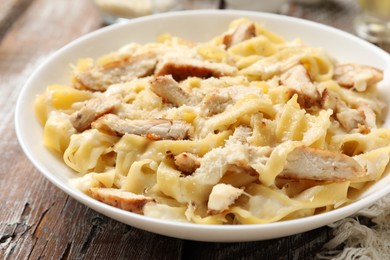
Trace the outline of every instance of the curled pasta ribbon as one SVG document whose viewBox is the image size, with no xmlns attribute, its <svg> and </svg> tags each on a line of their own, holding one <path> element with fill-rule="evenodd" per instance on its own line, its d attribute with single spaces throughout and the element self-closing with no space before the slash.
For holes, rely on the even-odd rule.
<svg viewBox="0 0 390 260">
<path fill-rule="evenodd" d="M 63 158 L 66 164 L 73 169 L 78 172 L 82 173 L 86 173 L 94 170 L 98 166 L 99 160 L 102 160 L 103 155 L 110 151 L 109 148 L 115 144 L 118 140 L 118 137 L 105 134 L 98 131 L 94 129 L 87 131 L 80 134 L 75 134 L 71 136 L 70 144 L 64 153 Z"/>
</svg>

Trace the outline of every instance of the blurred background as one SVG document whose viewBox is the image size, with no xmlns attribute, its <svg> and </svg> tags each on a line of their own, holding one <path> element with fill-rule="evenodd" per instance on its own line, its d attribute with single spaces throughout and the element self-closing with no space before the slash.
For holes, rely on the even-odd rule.
<svg viewBox="0 0 390 260">
<path fill-rule="evenodd" d="M 191 9 L 232 9 L 268 12 L 294 16 L 301 16 L 299 12 L 310 12 L 318 23 L 323 19 L 330 22 L 329 15 L 335 16 L 341 12 L 349 12 L 351 14 L 340 17 L 344 21 L 334 21 L 335 23 L 342 22 L 344 27 L 349 26 L 350 31 L 367 40 L 374 43 L 390 42 L 390 0 L 338 0 L 258 0 L 256 1 L 250 0 L 148 0 L 93 0 L 102 17 L 104 24 L 111 24 L 142 16 L 165 12 Z M 331 25 L 335 27 L 341 27 L 336 24 Z M 351 15 L 352 11 L 355 15 Z M 307 19 L 309 17 L 301 17 Z"/>
</svg>

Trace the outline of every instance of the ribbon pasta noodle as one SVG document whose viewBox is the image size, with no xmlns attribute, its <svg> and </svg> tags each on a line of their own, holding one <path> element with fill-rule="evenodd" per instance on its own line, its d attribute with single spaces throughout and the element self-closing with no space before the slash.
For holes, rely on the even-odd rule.
<svg viewBox="0 0 390 260">
<path fill-rule="evenodd" d="M 390 129 L 381 128 L 386 106 L 378 97 L 377 84 L 384 77 L 381 70 L 361 64 L 343 64 L 332 58 L 324 50 L 308 46 L 298 39 L 288 41 L 251 20 L 239 19 L 232 22 L 226 31 L 203 43 L 192 42 L 169 34 L 160 35 L 156 42 L 144 44 L 131 43 L 96 60 L 82 58 L 74 67 L 70 85 L 52 84 L 35 100 L 35 109 L 37 117 L 44 127 L 43 143 L 46 147 L 63 156 L 64 163 L 76 172 L 72 184 L 94 198 L 110 205 L 150 217 L 202 224 L 239 224 L 268 223 L 319 214 L 350 203 L 354 194 L 382 176 L 390 160 Z"/>
</svg>

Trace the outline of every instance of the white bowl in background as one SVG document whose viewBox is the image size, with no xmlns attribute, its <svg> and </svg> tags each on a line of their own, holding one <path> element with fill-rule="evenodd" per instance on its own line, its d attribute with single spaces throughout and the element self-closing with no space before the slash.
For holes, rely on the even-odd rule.
<svg viewBox="0 0 390 260">
<path fill-rule="evenodd" d="M 386 174 L 382 179 L 374 184 L 361 195 L 358 200 L 349 205 L 323 214 L 292 220 L 267 224 L 239 225 L 204 225 L 172 222 L 146 217 L 109 206 L 91 198 L 70 185 L 68 181 L 74 174 L 64 163 L 60 158 L 52 153 L 43 146 L 42 139 L 43 128 L 39 123 L 34 113 L 33 105 L 36 95 L 43 93 L 47 85 L 55 83 L 69 84 L 71 75 L 69 64 L 74 63 L 81 57 L 89 57 L 96 58 L 120 47 L 130 42 L 137 42 L 144 43 L 154 41 L 158 35 L 166 32 L 196 41 L 205 41 L 225 31 L 232 20 L 237 18 L 246 17 L 262 24 L 268 29 L 281 35 L 289 40 L 299 37 L 309 45 L 324 48 L 335 57 L 340 60 L 366 64 L 381 68 L 384 72 L 385 77 L 379 86 L 381 94 L 386 102 L 390 102 L 390 58 L 388 54 L 377 47 L 352 35 L 330 27 L 296 18 L 272 14 L 253 12 L 227 10 L 223 11 L 215 10 L 187 11 L 162 14 L 135 19 L 125 23 L 112 25 L 93 32 L 80 38 L 60 49 L 42 64 L 37 69 L 27 81 L 20 94 L 16 107 L 15 120 L 17 136 L 21 146 L 27 156 L 43 175 L 61 189 L 75 199 L 89 207 L 109 217 L 138 228 L 164 235 L 178 238 L 205 241 L 224 242 L 234 242 L 270 239 L 295 234 L 317 228 L 348 216 L 376 201 L 390 192 L 390 175 Z M 390 127 L 390 116 L 386 115 L 385 127 Z"/>
<path fill-rule="evenodd" d="M 225 0 L 227 7 L 228 8 L 240 10 L 260 11 L 263 12 L 275 12 L 273 13 L 279 12 L 281 8 L 288 0 L 254 0 L 256 1 L 250 0 Z"/>
</svg>

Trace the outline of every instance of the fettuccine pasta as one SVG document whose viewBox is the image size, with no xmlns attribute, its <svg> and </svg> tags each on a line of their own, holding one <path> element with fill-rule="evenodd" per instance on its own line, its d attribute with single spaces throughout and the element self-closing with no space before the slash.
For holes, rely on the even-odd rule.
<svg viewBox="0 0 390 260">
<path fill-rule="evenodd" d="M 246 224 L 275 222 L 323 213 L 350 203 L 354 194 L 381 177 L 389 163 L 390 149 L 390 129 L 381 128 L 386 106 L 378 97 L 376 84 L 383 78 L 382 70 L 359 64 L 342 64 L 327 54 L 325 50 L 308 46 L 299 39 L 288 41 L 251 20 L 239 19 L 232 22 L 227 30 L 207 42 L 197 43 L 167 34 L 159 36 L 156 42 L 144 44 L 131 43 L 96 60 L 89 58 L 82 59 L 74 66 L 71 85 L 55 84 L 48 86 L 46 91 L 36 98 L 35 107 L 37 117 L 44 126 L 43 142 L 46 147 L 63 156 L 64 163 L 76 172 L 71 183 L 90 196 L 107 204 L 150 217 L 202 224 Z"/>
</svg>

